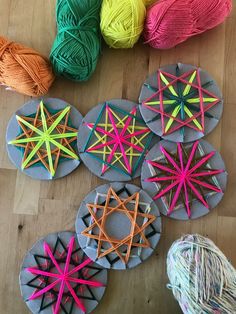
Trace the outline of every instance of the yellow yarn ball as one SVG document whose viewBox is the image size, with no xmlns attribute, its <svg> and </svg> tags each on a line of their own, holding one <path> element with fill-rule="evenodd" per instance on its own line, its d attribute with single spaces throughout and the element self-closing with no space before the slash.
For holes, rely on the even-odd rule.
<svg viewBox="0 0 236 314">
<path fill-rule="evenodd" d="M 103 0 L 101 11 L 101 24 L 100 22 L 101 29 L 104 39 L 109 46 L 115 48 L 132 48 L 139 38 L 143 30 L 146 13 L 146 9 L 143 0 Z"/>
</svg>

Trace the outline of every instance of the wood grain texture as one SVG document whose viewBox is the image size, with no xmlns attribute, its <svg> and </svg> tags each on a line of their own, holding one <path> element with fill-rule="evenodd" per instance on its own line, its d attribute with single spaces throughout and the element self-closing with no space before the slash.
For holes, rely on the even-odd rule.
<svg viewBox="0 0 236 314">
<path fill-rule="evenodd" d="M 207 217 L 189 222 L 180 222 L 163 218 L 163 235 L 155 254 L 142 265 L 132 270 L 124 272 L 110 271 L 107 291 L 101 303 L 96 310 L 96 314 L 118 313 L 129 314 L 176 314 L 181 312 L 171 293 L 166 287 L 167 282 L 166 271 L 166 254 L 172 242 L 183 234 L 196 232 L 209 237 L 219 246 L 236 267 L 236 252 L 235 248 L 236 238 L 236 135 L 236 107 L 235 88 L 236 64 L 236 7 L 234 11 L 226 23 L 200 36 L 193 38 L 173 49 L 166 51 L 154 50 L 140 43 L 130 50 L 114 50 L 104 47 L 96 72 L 87 83 L 77 84 L 58 78 L 50 91 L 49 96 L 61 98 L 77 107 L 84 116 L 98 102 L 114 98 L 126 98 L 137 101 L 142 83 L 147 75 L 153 72 L 161 65 L 179 62 L 194 64 L 208 71 L 216 80 L 223 90 L 225 100 L 223 118 L 217 127 L 207 138 L 221 153 L 225 161 L 229 175 L 227 191 L 223 200 Z M 74 230 L 74 223 L 78 207 L 85 195 L 103 181 L 95 177 L 82 165 L 68 177 L 52 182 L 41 182 L 33 181 L 16 170 L 8 159 L 5 148 L 5 133 L 8 120 L 15 111 L 27 101 L 28 97 L 7 91 L 0 87 L 0 208 L 1 212 L 0 225 L 0 313 L 9 314 L 25 314 L 29 312 L 20 296 L 18 277 L 20 266 L 25 253 L 39 238 L 49 233 L 64 230 Z M 48 56 L 56 32 L 55 23 L 55 0 L 0 0 L 0 24 L 1 34 L 31 46 Z"/>
</svg>

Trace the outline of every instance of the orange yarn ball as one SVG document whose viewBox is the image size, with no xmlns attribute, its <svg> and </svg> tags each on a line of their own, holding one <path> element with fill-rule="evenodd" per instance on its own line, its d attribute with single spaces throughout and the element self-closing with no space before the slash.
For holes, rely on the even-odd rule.
<svg viewBox="0 0 236 314">
<path fill-rule="evenodd" d="M 0 84 L 4 85 L 20 93 L 30 96 L 36 97 L 41 96 L 47 93 L 49 89 L 55 78 L 50 64 L 48 60 L 36 51 L 30 48 L 24 46 L 18 43 L 12 42 L 7 39 L 3 37 L 0 37 Z"/>
</svg>

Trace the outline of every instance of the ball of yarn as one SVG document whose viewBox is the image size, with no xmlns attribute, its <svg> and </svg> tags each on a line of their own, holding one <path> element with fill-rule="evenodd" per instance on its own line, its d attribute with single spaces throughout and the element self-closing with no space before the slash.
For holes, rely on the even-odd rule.
<svg viewBox="0 0 236 314">
<path fill-rule="evenodd" d="M 162 0 L 152 6 L 147 11 L 147 15 L 144 30 L 144 37 L 146 42 L 152 47 L 162 49 L 167 49 L 173 47 L 182 42 L 183 42 L 192 36 L 205 32 L 205 31 L 213 28 L 224 21 L 229 14 L 232 8 L 232 0 Z"/>
<path fill-rule="evenodd" d="M 106 42 L 110 47 L 117 48 L 132 48 L 139 38 L 143 30 L 146 13 L 146 9 L 143 0 L 103 0 L 101 11 L 101 21 L 100 25 L 102 34 Z"/>
<path fill-rule="evenodd" d="M 167 271 L 170 282 L 169 286 L 172 290 L 175 297 L 179 303 L 183 312 L 188 314 L 199 313 L 220 313 L 229 314 L 236 313 L 236 271 L 224 255 L 212 241 L 202 236 L 197 235 L 186 235 L 173 243 L 168 253 L 167 260 Z"/>
<path fill-rule="evenodd" d="M 62 76 L 75 81 L 85 81 L 89 79 L 96 67 L 101 49 L 100 26 L 100 14 L 101 0 L 58 0 L 56 8 L 56 19 L 58 31 L 51 52 L 50 57 L 54 70 L 57 75 Z"/>
<path fill-rule="evenodd" d="M 24 46 L 18 43 L 12 42 L 7 39 L 3 37 L 0 37 L 0 84 L 4 85 L 13 90 L 26 95 L 36 97 L 46 94 L 54 80 L 54 75 L 51 67 L 48 60 L 36 51 L 30 48 Z"/>
</svg>

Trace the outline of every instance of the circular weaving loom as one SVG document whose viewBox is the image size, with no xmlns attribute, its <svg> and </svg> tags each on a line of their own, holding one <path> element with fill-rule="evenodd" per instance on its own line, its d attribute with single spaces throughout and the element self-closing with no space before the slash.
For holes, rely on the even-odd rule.
<svg viewBox="0 0 236 314">
<path fill-rule="evenodd" d="M 223 110 L 223 102 L 221 93 L 215 81 L 203 70 L 194 66 L 178 63 L 179 64 L 165 66 L 149 77 L 143 85 L 139 99 L 141 113 L 148 127 L 155 133 L 165 139 L 176 142 L 190 142 L 201 138 L 213 130 L 219 121 Z"/>
<path fill-rule="evenodd" d="M 62 177 L 70 173 L 79 166 L 80 162 L 76 145 L 77 141 L 78 129 L 83 118 L 76 108 L 61 100 L 52 98 L 40 100 L 32 100 L 26 104 L 16 112 L 10 120 L 7 129 L 6 136 L 8 156 L 14 165 L 28 175 L 35 179 L 46 180 L 54 179 Z"/>
<path fill-rule="evenodd" d="M 204 140 L 196 141 L 193 143 L 176 143 L 162 140 L 151 149 L 147 155 L 143 164 L 141 178 L 141 183 L 144 190 L 146 190 L 156 203 L 162 214 L 173 218 L 182 220 L 198 218 L 206 214 L 219 203 L 223 196 L 226 187 L 227 177 L 224 163 L 220 155 L 209 143 Z"/>
<path fill-rule="evenodd" d="M 120 100 L 110 100 L 93 108 L 84 118 L 79 130 L 78 145 L 80 156 L 85 165 L 96 175 L 109 181 L 128 181 L 136 177 L 140 176 L 142 162 L 148 149 L 153 143 L 158 141 L 158 139 L 145 124 L 140 114 L 137 104 L 127 100 Z"/>
<path fill-rule="evenodd" d="M 148 194 L 135 185 L 119 183 L 101 185 L 87 195 L 81 204 L 78 213 L 75 225 L 79 244 L 86 254 L 90 258 L 105 268 L 120 269 L 132 268 L 138 265 L 148 258 L 153 252 L 159 241 L 161 233 L 161 220 L 159 210 Z"/>
<path fill-rule="evenodd" d="M 94 263 L 85 255 L 79 246 L 76 238 L 76 234 L 71 232 L 62 232 L 58 233 L 50 234 L 36 242 L 26 255 L 23 262 L 19 278 L 22 297 L 33 314 L 34 313 L 46 314 L 51 313 L 57 314 L 62 313 L 69 314 L 71 313 L 76 314 L 89 313 L 94 310 L 104 294 L 107 281 L 107 271 Z"/>
</svg>

